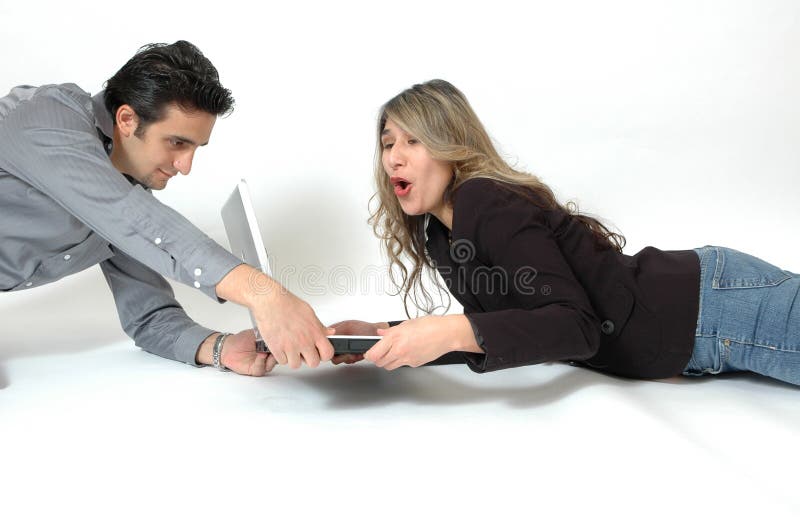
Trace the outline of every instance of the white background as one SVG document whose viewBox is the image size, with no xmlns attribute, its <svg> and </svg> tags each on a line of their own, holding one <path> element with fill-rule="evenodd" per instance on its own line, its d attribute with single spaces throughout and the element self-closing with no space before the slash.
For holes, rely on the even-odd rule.
<svg viewBox="0 0 800 532">
<path fill-rule="evenodd" d="M 190 39 L 214 62 L 237 101 L 235 113 L 217 123 L 210 145 L 198 152 L 191 176 L 175 178 L 158 197 L 225 244 L 218 208 L 238 179 L 247 178 L 255 197 L 261 229 L 287 286 L 312 303 L 323 321 L 402 319 L 402 303 L 373 286 L 331 287 L 342 266 L 359 275 L 385 265 L 367 222 L 376 113 L 383 102 L 413 83 L 440 77 L 463 89 L 500 148 L 515 164 L 538 174 L 564 201 L 572 199 L 625 234 L 630 255 L 649 244 L 668 250 L 715 244 L 744 250 L 792 271 L 800 271 L 797 241 L 800 156 L 800 5 L 792 1 L 345 2 L 176 2 L 0 2 L 0 93 L 20 84 L 74 82 L 93 94 L 144 43 Z M 690 523 L 794 529 L 800 501 L 795 488 L 800 432 L 797 389 L 757 377 L 733 376 L 699 381 L 631 382 L 556 364 L 480 376 L 458 367 L 383 372 L 367 366 L 291 371 L 281 368 L 264 380 L 189 368 L 139 352 L 121 332 L 110 296 L 97 268 L 48 287 L 0 297 L 0 529 L 59 529 L 363 529 L 633 527 L 673 529 Z M 208 327 L 231 330 L 248 326 L 245 312 L 176 286 L 189 314 Z M 290 269 L 323 272 L 322 290 L 314 290 Z"/>
</svg>

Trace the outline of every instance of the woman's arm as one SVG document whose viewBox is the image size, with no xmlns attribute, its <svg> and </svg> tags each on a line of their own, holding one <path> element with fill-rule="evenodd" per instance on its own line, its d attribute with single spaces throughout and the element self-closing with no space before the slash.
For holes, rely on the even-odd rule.
<svg viewBox="0 0 800 532">
<path fill-rule="evenodd" d="M 364 354 L 364 358 L 389 371 L 402 366 L 418 367 L 437 359 L 446 353 L 456 351 L 478 353 L 484 352 L 477 344 L 471 324 L 465 315 L 427 316 L 405 321 L 389 329 L 378 329 L 378 334 L 384 338 Z"/>
<path fill-rule="evenodd" d="M 585 288 L 576 277 L 543 210 L 528 200 L 486 179 L 475 179 L 464 184 L 457 193 L 453 220 L 453 242 L 468 243 L 485 271 L 468 285 L 473 292 L 481 292 L 483 312 L 470 313 L 470 318 L 483 340 L 486 356 L 468 356 L 471 369 L 481 372 L 557 360 L 591 358 L 600 347 L 600 324 Z"/>
</svg>

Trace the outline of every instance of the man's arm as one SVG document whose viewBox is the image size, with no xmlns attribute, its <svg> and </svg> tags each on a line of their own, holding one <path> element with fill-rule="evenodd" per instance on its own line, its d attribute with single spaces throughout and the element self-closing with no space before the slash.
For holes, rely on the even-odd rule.
<svg viewBox="0 0 800 532">
<path fill-rule="evenodd" d="M 174 298 L 172 288 L 163 277 L 118 250 L 114 257 L 101 263 L 101 268 L 114 296 L 121 324 L 128 335 L 132 337 L 137 345 L 147 351 L 196 366 L 213 364 L 212 350 L 219 333 L 196 324 L 185 312 Z M 255 335 L 251 328 L 238 333 L 227 336 L 223 344 L 221 360 L 222 365 L 240 374 L 256 376 L 262 376 L 271 371 L 276 363 L 274 356 L 256 351 Z"/>
<path fill-rule="evenodd" d="M 308 304 L 291 294 L 273 280 L 237 259 L 174 210 L 162 204 L 140 186 L 132 186 L 111 164 L 96 131 L 90 97 L 76 86 L 51 86 L 38 89 L 26 104 L 17 106 L 0 122 L 0 167 L 45 194 L 119 250 L 157 273 L 196 288 L 214 298 L 225 298 L 246 306 L 252 311 L 260 332 L 278 361 L 296 368 L 303 362 L 313 367 L 333 357 L 333 348 L 325 336 L 326 331 Z M 187 363 L 192 363 L 187 345 L 197 348 L 199 335 L 208 331 L 185 324 L 182 334 L 169 340 L 151 337 L 146 332 L 165 325 L 165 315 L 181 322 L 182 309 L 172 300 L 157 314 L 149 313 L 154 307 L 126 301 L 134 311 L 130 316 L 121 316 L 125 330 L 147 349 L 159 353 L 170 353 Z"/>
<path fill-rule="evenodd" d="M 101 269 L 113 294 L 122 328 L 134 341 L 137 346 L 147 351 L 167 358 L 184 362 L 196 366 L 201 365 L 196 359 L 198 349 L 215 331 L 199 325 L 190 318 L 175 298 L 172 288 L 163 277 L 124 253 L 115 249 L 115 256 L 101 263 Z"/>
<path fill-rule="evenodd" d="M 241 262 L 176 211 L 161 203 L 141 186 L 134 186 L 112 165 L 98 136 L 93 115 L 91 98 L 75 85 L 40 87 L 26 102 L 15 107 L 0 122 L 0 168 L 42 192 L 112 245 L 163 276 L 194 287 L 216 299 L 216 284 Z"/>
</svg>

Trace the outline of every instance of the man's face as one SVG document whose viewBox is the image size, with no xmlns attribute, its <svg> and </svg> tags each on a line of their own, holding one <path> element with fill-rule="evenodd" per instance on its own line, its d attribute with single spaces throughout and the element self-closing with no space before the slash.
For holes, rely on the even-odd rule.
<svg viewBox="0 0 800 532">
<path fill-rule="evenodd" d="M 165 109 L 164 118 L 145 127 L 139 135 L 135 134 L 139 119 L 129 106 L 122 106 L 118 111 L 115 129 L 114 148 L 111 155 L 112 162 L 117 169 L 131 176 L 141 184 L 155 190 L 164 189 L 169 179 L 178 173 L 186 175 L 190 172 L 196 148 L 207 145 L 217 116 L 203 111 L 187 111 L 176 105 L 168 105 Z"/>
</svg>

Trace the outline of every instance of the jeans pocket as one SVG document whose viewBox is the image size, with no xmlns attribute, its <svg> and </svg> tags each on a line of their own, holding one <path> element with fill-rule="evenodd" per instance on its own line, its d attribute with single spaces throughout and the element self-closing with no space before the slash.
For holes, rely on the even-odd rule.
<svg viewBox="0 0 800 532">
<path fill-rule="evenodd" d="M 721 290 L 728 289 L 759 288 L 777 285 L 792 277 L 791 273 L 781 269 L 761 259 L 732 249 L 719 247 L 718 249 L 716 266 L 711 288 Z"/>
</svg>

